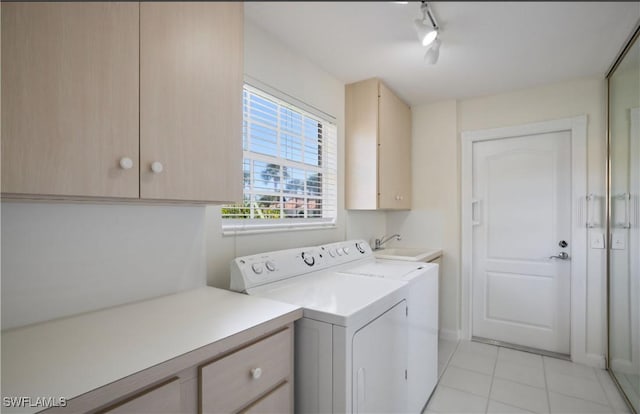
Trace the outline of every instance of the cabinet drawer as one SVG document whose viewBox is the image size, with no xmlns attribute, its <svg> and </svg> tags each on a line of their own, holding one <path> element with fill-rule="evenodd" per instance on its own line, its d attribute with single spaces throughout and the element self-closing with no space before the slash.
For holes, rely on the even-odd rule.
<svg viewBox="0 0 640 414">
<path fill-rule="evenodd" d="M 292 334 L 291 329 L 286 329 L 254 344 L 239 350 L 225 357 L 200 367 L 200 407 L 202 413 L 227 413 L 234 412 L 252 402 L 259 396 L 267 392 L 288 377 L 291 371 L 292 351 Z"/>
<path fill-rule="evenodd" d="M 292 392 L 290 382 L 285 382 L 272 391 L 271 392 L 240 412 L 240 414 L 259 414 L 276 413 L 280 414 L 291 413 L 293 412 L 292 401 Z"/>
<path fill-rule="evenodd" d="M 167 382 L 151 389 L 147 390 L 128 399 L 121 403 L 99 411 L 99 413 L 112 414 L 130 414 L 134 413 L 139 414 L 146 413 L 153 414 L 168 413 L 166 414 L 182 412 L 182 402 L 180 382 L 178 378 L 173 378 Z"/>
</svg>

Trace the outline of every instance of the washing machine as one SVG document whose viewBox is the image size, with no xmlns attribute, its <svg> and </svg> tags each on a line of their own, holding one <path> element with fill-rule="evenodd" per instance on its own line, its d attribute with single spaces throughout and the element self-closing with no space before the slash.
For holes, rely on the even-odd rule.
<svg viewBox="0 0 640 414">
<path fill-rule="evenodd" d="M 295 324 L 295 413 L 407 413 L 408 328 L 407 283 L 400 280 L 341 274 L 337 270 L 366 258 L 368 249 L 358 242 L 277 251 L 236 258 L 231 262 L 231 290 L 286 302 L 303 307 L 303 317 Z"/>
<path fill-rule="evenodd" d="M 408 335 L 408 398 L 407 407 L 409 413 L 421 413 L 437 384 L 438 378 L 438 265 L 434 263 L 429 263 L 393 260 L 372 259 L 355 263 L 341 270 L 347 274 L 404 281 L 409 284 L 409 293 L 407 297 L 409 330 Z"/>
<path fill-rule="evenodd" d="M 419 370 L 430 373 L 428 365 L 418 358 L 416 350 L 425 342 L 416 331 L 424 332 L 421 319 L 416 317 L 424 312 L 412 290 L 419 286 L 414 282 L 424 280 L 418 276 L 432 272 L 432 265 L 421 264 L 410 269 L 402 264 L 394 265 L 376 260 L 369 245 L 361 239 L 312 247 L 277 251 L 236 258 L 231 262 L 231 290 L 282 301 L 303 307 L 304 317 L 295 323 L 295 404 L 297 413 L 371 413 L 380 412 L 393 413 L 418 412 L 414 389 L 420 389 L 425 400 L 429 397 L 431 383 L 418 374 Z M 433 363 L 437 368 L 437 332 L 436 342 L 432 357 Z M 436 283 L 435 319 L 437 327 L 437 287 Z M 397 270 L 394 277 L 387 276 L 392 267 Z"/>
</svg>

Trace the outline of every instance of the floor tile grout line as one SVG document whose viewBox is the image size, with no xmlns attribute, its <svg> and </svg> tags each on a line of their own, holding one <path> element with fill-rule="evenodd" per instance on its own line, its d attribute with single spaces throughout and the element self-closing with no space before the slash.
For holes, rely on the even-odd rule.
<svg viewBox="0 0 640 414">
<path fill-rule="evenodd" d="M 495 373 L 499 357 L 500 349 L 500 347 L 496 347 L 496 357 L 491 377 L 491 381 L 487 397 L 487 400 L 485 408 L 485 414 L 488 413 L 488 409 L 491 399 L 491 394 L 495 377 Z"/>
<path fill-rule="evenodd" d="M 551 413 L 550 396 L 548 384 L 547 380 L 546 363 L 546 358 L 543 356 L 541 356 L 542 360 L 543 368 L 543 374 L 547 399 L 548 412 Z"/>
<path fill-rule="evenodd" d="M 597 371 L 596 373 L 596 377 L 604 393 L 604 394 L 609 406 L 612 410 L 612 412 L 615 412 L 616 410 L 610 398 L 600 377 L 601 376 Z M 607 375 L 609 375 L 608 372 Z"/>
</svg>

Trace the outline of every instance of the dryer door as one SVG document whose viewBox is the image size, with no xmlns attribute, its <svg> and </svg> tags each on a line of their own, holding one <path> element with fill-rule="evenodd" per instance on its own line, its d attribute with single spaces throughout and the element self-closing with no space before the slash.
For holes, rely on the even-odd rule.
<svg viewBox="0 0 640 414">
<path fill-rule="evenodd" d="M 353 338 L 352 358 L 353 364 L 352 378 L 353 382 L 353 413 L 394 413 L 407 412 L 407 405 L 408 389 L 406 377 L 408 344 L 407 304 L 404 300 L 356 332 Z"/>
</svg>

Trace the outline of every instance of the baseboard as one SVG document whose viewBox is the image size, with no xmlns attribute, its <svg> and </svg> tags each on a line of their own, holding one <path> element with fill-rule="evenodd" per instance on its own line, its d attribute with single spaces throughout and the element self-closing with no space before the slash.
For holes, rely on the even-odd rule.
<svg viewBox="0 0 640 414">
<path fill-rule="evenodd" d="M 622 359 L 611 359 L 610 362 L 610 366 L 612 370 L 626 374 L 633 374 L 637 372 L 637 369 L 635 369 L 631 361 Z"/>
<path fill-rule="evenodd" d="M 605 369 L 606 365 L 605 364 L 605 359 L 603 355 L 595 354 L 580 354 L 578 355 L 571 355 L 571 359 L 573 362 L 585 365 L 592 367 L 601 369 Z"/>
<path fill-rule="evenodd" d="M 439 332 L 439 338 L 446 340 L 453 341 L 458 341 L 461 337 L 461 332 L 458 330 L 450 330 L 440 329 Z"/>
</svg>

